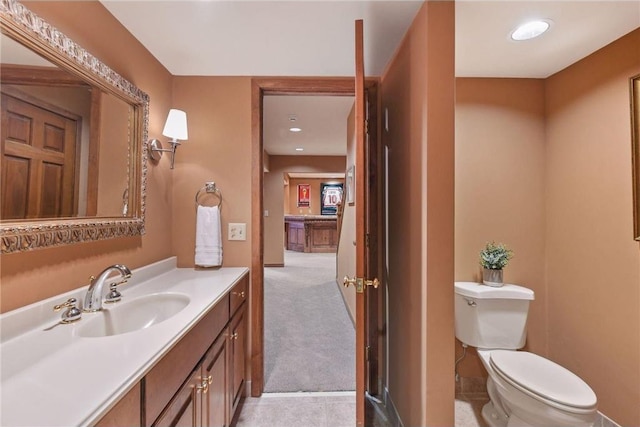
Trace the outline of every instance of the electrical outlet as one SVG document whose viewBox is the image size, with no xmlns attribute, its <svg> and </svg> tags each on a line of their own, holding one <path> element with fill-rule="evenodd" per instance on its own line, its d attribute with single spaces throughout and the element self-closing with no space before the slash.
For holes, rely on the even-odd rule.
<svg viewBox="0 0 640 427">
<path fill-rule="evenodd" d="M 245 241 L 246 239 L 246 223 L 228 223 L 228 240 L 232 240 Z"/>
</svg>

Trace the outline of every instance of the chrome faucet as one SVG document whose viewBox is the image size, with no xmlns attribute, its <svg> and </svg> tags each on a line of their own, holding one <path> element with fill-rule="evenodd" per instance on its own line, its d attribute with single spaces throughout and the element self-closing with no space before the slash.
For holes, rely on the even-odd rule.
<svg viewBox="0 0 640 427">
<path fill-rule="evenodd" d="M 131 277 L 132 273 L 126 266 L 119 264 L 108 267 L 99 274 L 97 278 L 92 277 L 91 282 L 84 299 L 83 312 L 94 312 L 102 309 L 102 291 L 104 284 L 110 276 L 113 271 L 118 272 L 121 279 L 119 284 L 124 283 Z"/>
</svg>

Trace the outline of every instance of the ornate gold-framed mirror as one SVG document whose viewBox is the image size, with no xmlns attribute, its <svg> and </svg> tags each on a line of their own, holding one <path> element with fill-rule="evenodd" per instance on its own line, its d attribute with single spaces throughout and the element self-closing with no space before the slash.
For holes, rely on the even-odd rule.
<svg viewBox="0 0 640 427">
<path fill-rule="evenodd" d="M 3 254 L 54 246 L 144 234 L 146 184 L 149 96 L 16 0 L 0 0 L 0 20 L 3 56 L 0 66 L 2 89 L 2 149 L 0 219 L 0 234 Z"/>
<path fill-rule="evenodd" d="M 632 175 L 633 179 L 633 197 L 634 231 L 634 236 L 635 240 L 640 241 L 640 75 L 636 75 L 630 79 L 631 118 L 632 154 L 633 171 Z"/>
</svg>

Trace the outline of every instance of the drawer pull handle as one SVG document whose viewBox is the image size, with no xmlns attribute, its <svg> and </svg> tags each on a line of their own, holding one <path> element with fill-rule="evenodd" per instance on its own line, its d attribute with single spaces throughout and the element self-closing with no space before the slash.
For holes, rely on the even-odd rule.
<svg viewBox="0 0 640 427">
<path fill-rule="evenodd" d="M 209 385 L 212 384 L 213 379 L 211 375 L 210 375 L 207 377 L 207 381 Z"/>
<path fill-rule="evenodd" d="M 239 292 L 232 292 L 232 294 L 239 296 L 241 298 L 245 298 L 245 292 L 243 291 Z"/>
<path fill-rule="evenodd" d="M 235 332 L 231 335 L 231 339 L 236 340 L 237 340 L 239 336 L 237 332 Z"/>
</svg>

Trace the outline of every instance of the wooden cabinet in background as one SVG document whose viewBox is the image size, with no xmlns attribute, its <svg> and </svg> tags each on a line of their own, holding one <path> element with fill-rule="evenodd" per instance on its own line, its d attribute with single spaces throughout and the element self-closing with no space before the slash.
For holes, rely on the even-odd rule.
<svg viewBox="0 0 640 427">
<path fill-rule="evenodd" d="M 323 215 L 285 215 L 285 249 L 295 251 L 309 253 L 333 253 L 337 252 L 338 239 L 337 216 Z"/>
</svg>

